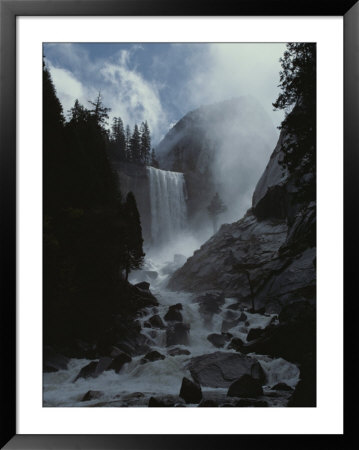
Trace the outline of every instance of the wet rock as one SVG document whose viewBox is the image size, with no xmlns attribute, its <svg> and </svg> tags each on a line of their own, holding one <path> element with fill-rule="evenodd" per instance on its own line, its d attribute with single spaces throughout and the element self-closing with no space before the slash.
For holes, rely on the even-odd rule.
<svg viewBox="0 0 359 450">
<path fill-rule="evenodd" d="M 211 345 L 213 345 L 218 348 L 224 347 L 224 346 L 227 341 L 227 340 L 224 335 L 220 334 L 213 333 L 207 336 L 207 340 L 213 344 Z"/>
<path fill-rule="evenodd" d="M 260 364 L 255 358 L 237 353 L 219 352 L 193 357 L 187 366 L 192 376 L 193 380 L 202 386 L 215 387 L 229 387 L 232 383 L 245 374 L 249 375 L 258 380 L 263 384 L 265 381 L 265 374 Z"/>
<path fill-rule="evenodd" d="M 233 338 L 229 344 L 228 347 L 228 349 L 232 349 L 238 352 L 240 352 L 242 347 L 243 347 L 244 343 L 243 342 L 240 338 Z"/>
<path fill-rule="evenodd" d="M 200 386 L 192 381 L 184 377 L 182 381 L 182 383 L 179 396 L 184 399 L 187 404 L 194 404 L 199 403 L 202 399 L 202 391 Z"/>
<path fill-rule="evenodd" d="M 223 320 L 221 328 L 221 333 L 226 332 L 231 329 L 238 325 L 240 321 L 238 317 L 237 319 L 231 320 Z"/>
<path fill-rule="evenodd" d="M 114 358 L 122 353 L 122 352 L 119 348 L 115 346 L 111 346 L 109 350 L 109 354 L 111 358 Z"/>
<path fill-rule="evenodd" d="M 239 400 L 234 402 L 233 405 L 233 406 L 238 407 L 268 407 L 268 403 L 267 402 L 263 400 L 247 399 L 241 399 Z"/>
<path fill-rule="evenodd" d="M 148 291 L 150 288 L 150 283 L 145 281 L 138 283 L 134 285 L 137 288 L 141 290 Z"/>
<path fill-rule="evenodd" d="M 157 351 L 152 351 L 148 353 L 147 353 L 144 358 L 141 359 L 141 364 L 146 364 L 144 363 L 152 362 L 165 359 L 165 356 L 160 353 Z"/>
<path fill-rule="evenodd" d="M 242 312 L 239 318 L 239 321 L 241 321 L 245 322 L 247 319 L 247 315 L 243 312 Z"/>
<path fill-rule="evenodd" d="M 236 397 L 256 397 L 263 394 L 262 384 L 259 380 L 254 378 L 250 375 L 244 374 L 237 380 L 231 384 L 227 392 L 227 396 Z"/>
<path fill-rule="evenodd" d="M 148 407 L 175 407 L 184 405 L 184 401 L 180 398 L 177 396 L 169 395 L 165 395 L 163 396 L 151 397 L 149 400 Z"/>
<path fill-rule="evenodd" d="M 45 373 L 50 372 L 56 372 L 60 370 L 66 370 L 68 366 L 69 359 L 62 355 L 56 352 L 50 347 L 45 347 L 43 353 L 43 370 Z"/>
<path fill-rule="evenodd" d="M 93 390 L 89 390 L 83 397 L 81 401 L 83 402 L 101 398 L 104 394 L 102 391 Z"/>
<path fill-rule="evenodd" d="M 285 311 L 280 316 L 280 321 L 279 325 L 272 324 L 265 328 L 259 338 L 244 345 L 241 351 L 244 353 L 251 353 L 266 354 L 275 357 L 281 357 L 291 362 L 298 363 L 304 362 L 308 354 L 314 354 L 316 349 L 316 319 L 315 308 L 308 302 L 298 302 L 295 304 L 289 305 L 282 309 Z"/>
<path fill-rule="evenodd" d="M 122 368 L 124 365 L 124 364 L 128 363 L 132 361 L 132 358 L 127 354 L 123 352 L 120 352 L 112 361 L 110 365 L 107 370 L 113 370 L 117 373 L 119 373 Z"/>
<path fill-rule="evenodd" d="M 198 407 L 217 407 L 219 406 L 217 402 L 213 400 L 209 399 L 205 400 L 205 399 L 199 403 Z"/>
<path fill-rule="evenodd" d="M 275 385 L 270 389 L 274 390 L 287 391 L 293 391 L 293 388 L 284 383 L 279 383 Z"/>
<path fill-rule="evenodd" d="M 247 342 L 252 341 L 259 338 L 264 332 L 264 330 L 260 328 L 251 328 L 248 333 L 247 337 L 246 338 Z"/>
<path fill-rule="evenodd" d="M 189 350 L 180 348 L 176 347 L 178 348 L 170 349 L 167 353 L 171 356 L 188 355 L 192 354 L 191 353 Z"/>
<path fill-rule="evenodd" d="M 151 326 L 151 327 L 161 329 L 165 329 L 166 327 L 161 318 L 159 315 L 153 315 L 148 321 Z"/>
<path fill-rule="evenodd" d="M 82 368 L 74 380 L 75 383 L 79 378 L 83 378 L 96 377 L 96 370 L 98 362 L 92 361 L 87 365 Z"/>
<path fill-rule="evenodd" d="M 168 322 L 182 322 L 183 320 L 183 318 L 181 312 L 180 312 L 183 308 L 181 303 L 179 303 L 169 307 L 168 311 L 164 317 L 164 319 Z"/>
<path fill-rule="evenodd" d="M 169 347 L 175 345 L 188 345 L 189 339 L 189 334 L 190 326 L 187 324 L 185 324 L 177 322 L 168 327 L 166 331 L 166 346 Z"/>
</svg>

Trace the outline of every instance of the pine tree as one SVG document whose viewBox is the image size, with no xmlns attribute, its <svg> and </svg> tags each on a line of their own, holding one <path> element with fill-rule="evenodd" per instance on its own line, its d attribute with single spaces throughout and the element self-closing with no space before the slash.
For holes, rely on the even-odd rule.
<svg viewBox="0 0 359 450">
<path fill-rule="evenodd" d="M 218 215 L 226 211 L 228 209 L 225 205 L 217 192 L 212 199 L 210 203 L 207 208 L 208 213 L 211 218 L 213 222 L 213 227 L 215 233 L 217 230 L 217 221 Z"/>
<path fill-rule="evenodd" d="M 125 140 L 126 156 L 126 160 L 130 162 L 132 161 L 131 146 L 131 133 L 129 125 L 126 126 L 125 136 Z"/>
<path fill-rule="evenodd" d="M 141 163 L 141 138 L 139 130 L 137 124 L 135 124 L 133 133 L 131 139 L 130 144 L 131 158 L 132 162 L 139 163 Z"/>
<path fill-rule="evenodd" d="M 119 159 L 121 161 L 126 161 L 126 140 L 124 128 L 122 119 L 119 117 L 114 117 L 113 120 L 111 139 L 114 149 L 114 155 L 115 159 Z"/>
<path fill-rule="evenodd" d="M 101 92 L 100 91 L 97 97 L 93 103 L 93 101 L 89 101 L 89 102 L 93 107 L 94 108 L 89 111 L 90 115 L 94 118 L 96 122 L 100 127 L 104 127 L 107 123 L 107 119 L 109 118 L 108 114 L 111 110 L 111 109 L 104 106 L 102 102 Z"/>
<path fill-rule="evenodd" d="M 283 146 L 284 157 L 281 163 L 291 173 L 296 173 L 296 183 L 301 185 L 301 194 L 311 199 L 315 198 L 316 145 L 316 44 L 308 43 L 288 43 L 286 52 L 280 60 L 282 68 L 279 87 L 282 91 L 273 105 L 275 110 L 280 109 L 285 111 L 285 118 L 279 128 L 286 132 L 287 138 Z M 313 177 L 308 177 L 309 182 L 303 183 L 302 175 L 312 173 Z"/>
<path fill-rule="evenodd" d="M 89 111 L 88 110 L 84 108 L 84 106 L 79 103 L 78 99 L 76 99 L 73 107 L 68 111 L 68 115 L 70 120 L 76 123 L 87 120 L 89 115 Z"/>
<path fill-rule="evenodd" d="M 141 141 L 141 162 L 146 165 L 150 163 L 151 141 L 150 130 L 147 121 L 146 122 L 142 122 L 140 129 Z"/>
<path fill-rule="evenodd" d="M 156 149 L 152 148 L 151 157 L 151 164 L 150 164 L 152 167 L 159 168 L 159 163 L 156 156 L 155 150 Z"/>
<path fill-rule="evenodd" d="M 124 208 L 127 221 L 126 232 L 126 239 L 124 240 L 125 246 L 125 279 L 128 280 L 128 276 L 131 270 L 141 269 L 143 263 L 145 254 L 143 251 L 143 243 L 141 222 L 135 198 L 132 192 L 128 192 Z"/>
</svg>

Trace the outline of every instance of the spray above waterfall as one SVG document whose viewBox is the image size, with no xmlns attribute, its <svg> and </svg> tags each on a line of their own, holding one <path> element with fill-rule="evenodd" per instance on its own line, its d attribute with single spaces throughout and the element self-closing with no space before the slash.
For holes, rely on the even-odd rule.
<svg viewBox="0 0 359 450">
<path fill-rule="evenodd" d="M 187 219 L 186 190 L 185 179 L 183 173 L 162 170 L 151 167 L 147 167 L 149 183 L 151 214 L 151 235 L 152 245 L 159 246 L 163 244 L 167 244 L 177 237 L 179 233 L 185 230 Z"/>
</svg>

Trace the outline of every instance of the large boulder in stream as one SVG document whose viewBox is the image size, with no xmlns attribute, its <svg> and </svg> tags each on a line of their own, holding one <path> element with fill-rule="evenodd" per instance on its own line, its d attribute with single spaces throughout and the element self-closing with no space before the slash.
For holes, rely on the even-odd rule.
<svg viewBox="0 0 359 450">
<path fill-rule="evenodd" d="M 185 377 L 184 377 L 182 381 L 182 383 L 179 396 L 184 399 L 187 404 L 197 404 L 201 402 L 202 398 L 202 391 L 200 386 L 192 381 Z"/>
<path fill-rule="evenodd" d="M 244 375 L 250 375 L 264 385 L 265 379 L 265 374 L 260 364 L 255 358 L 237 353 L 219 352 L 214 353 L 198 356 L 191 359 L 187 367 L 190 370 L 193 380 L 202 386 L 215 387 L 229 387 L 235 381 Z"/>
<path fill-rule="evenodd" d="M 168 311 L 164 317 L 164 319 L 168 322 L 182 322 L 183 320 L 183 318 L 181 312 L 180 312 L 183 308 L 183 307 L 181 303 L 177 303 L 179 304 L 171 305 L 168 310 Z"/>
<path fill-rule="evenodd" d="M 245 397 L 243 398 L 252 397 L 256 397 L 263 394 L 262 384 L 259 380 L 254 378 L 250 375 L 244 374 L 237 380 L 230 385 L 227 395 L 233 397 Z"/>
</svg>

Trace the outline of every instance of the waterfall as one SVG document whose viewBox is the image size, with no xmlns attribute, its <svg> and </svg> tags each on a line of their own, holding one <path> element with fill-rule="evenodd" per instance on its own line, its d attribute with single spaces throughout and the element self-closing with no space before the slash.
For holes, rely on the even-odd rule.
<svg viewBox="0 0 359 450">
<path fill-rule="evenodd" d="M 186 192 L 184 175 L 181 173 L 162 170 L 151 167 L 147 167 L 149 182 L 151 213 L 151 235 L 152 243 L 156 245 L 169 242 L 181 232 L 185 228 L 187 219 L 186 196 Z"/>
</svg>

